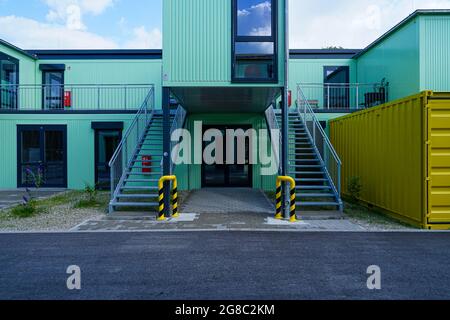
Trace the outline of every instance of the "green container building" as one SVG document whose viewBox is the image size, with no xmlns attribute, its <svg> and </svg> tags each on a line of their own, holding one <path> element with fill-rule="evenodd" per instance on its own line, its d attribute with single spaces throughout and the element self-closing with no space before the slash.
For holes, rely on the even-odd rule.
<svg viewBox="0 0 450 320">
<path fill-rule="evenodd" d="M 297 181 L 299 197 L 305 206 L 316 206 L 343 209 L 340 194 L 340 160 L 328 138 L 328 121 L 359 110 L 368 108 L 426 90 L 450 93 L 450 10 L 418 10 L 365 49 L 287 49 L 288 2 L 283 0 L 165 0 L 163 4 L 163 50 L 25 50 L 0 40 L 0 189 L 13 189 L 33 186 L 33 174 L 43 173 L 45 188 L 82 189 L 88 184 L 112 191 L 111 211 L 124 207 L 153 205 L 150 201 L 157 193 L 157 182 L 162 175 L 177 174 L 180 190 L 192 190 L 210 187 L 243 187 L 273 191 L 277 175 L 291 175 Z M 171 141 L 176 129 L 186 129 L 192 134 L 199 121 L 203 129 L 201 136 L 211 128 L 224 134 L 227 130 L 279 130 L 281 139 L 271 134 L 259 144 L 268 147 L 270 157 L 278 156 L 276 170 L 270 174 L 263 174 L 265 165 L 259 156 L 250 156 L 256 144 L 246 137 L 244 163 L 235 164 L 175 163 L 171 156 L 175 145 L 185 140 Z M 200 143 L 200 153 L 217 141 L 190 136 L 191 145 Z M 224 158 L 233 153 L 224 146 Z"/>
</svg>

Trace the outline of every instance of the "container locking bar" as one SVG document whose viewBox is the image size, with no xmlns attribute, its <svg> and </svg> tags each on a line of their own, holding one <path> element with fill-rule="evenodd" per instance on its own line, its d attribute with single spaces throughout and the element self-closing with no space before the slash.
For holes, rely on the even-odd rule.
<svg viewBox="0 0 450 320">
<path fill-rule="evenodd" d="M 276 214 L 275 219 L 283 219 L 282 210 L 282 182 L 290 185 L 290 222 L 297 222 L 296 209 L 296 183 L 294 179 L 288 176 L 278 176 L 276 183 Z"/>
<path fill-rule="evenodd" d="M 160 178 L 158 186 L 159 192 L 159 210 L 158 221 L 163 221 L 166 219 L 165 215 L 164 186 L 165 182 L 169 181 L 173 181 L 172 188 L 172 218 L 177 218 L 179 217 L 178 206 L 178 185 L 176 176 L 172 175 L 173 176 L 164 176 Z"/>
</svg>

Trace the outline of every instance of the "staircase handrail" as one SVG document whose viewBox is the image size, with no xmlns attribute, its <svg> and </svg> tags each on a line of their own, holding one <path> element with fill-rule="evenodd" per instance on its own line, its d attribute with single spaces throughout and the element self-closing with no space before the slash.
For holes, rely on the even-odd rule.
<svg viewBox="0 0 450 320">
<path fill-rule="evenodd" d="M 282 143 L 281 126 L 279 125 L 273 105 L 271 105 L 265 112 L 266 120 L 268 127 L 269 135 L 271 140 L 272 146 L 273 151 L 277 153 L 276 154 L 275 157 L 278 162 L 278 167 L 280 174 L 281 172 L 281 157 Z M 275 142 L 272 138 L 272 130 L 277 130 L 280 132 L 279 137 L 278 147 L 277 147 Z"/>
<path fill-rule="evenodd" d="M 324 130 L 312 108 L 305 96 L 300 84 L 298 86 L 298 102 L 297 111 L 304 124 L 307 133 L 311 140 L 319 158 L 323 165 L 334 192 L 341 198 L 341 172 L 342 162 L 340 158 Z M 324 147 L 326 147 L 332 156 L 336 164 L 337 176 L 333 179 L 329 165 L 328 160 L 323 158 L 319 149 L 317 146 L 317 132 L 324 143 Z M 312 122 L 312 132 L 308 125 L 308 121 Z"/>
<path fill-rule="evenodd" d="M 139 144 L 145 136 L 145 134 L 148 124 L 152 121 L 154 114 L 154 102 L 155 98 L 154 93 L 154 86 L 152 86 L 149 91 L 145 99 L 125 133 L 108 164 L 110 169 L 111 179 L 111 200 L 113 200 L 115 196 L 119 191 L 120 186 L 124 179 L 127 168 L 129 167 L 135 156 L 138 149 Z M 129 152 L 129 148 L 133 150 L 133 152 Z M 134 141 L 130 140 L 137 139 Z"/>
</svg>

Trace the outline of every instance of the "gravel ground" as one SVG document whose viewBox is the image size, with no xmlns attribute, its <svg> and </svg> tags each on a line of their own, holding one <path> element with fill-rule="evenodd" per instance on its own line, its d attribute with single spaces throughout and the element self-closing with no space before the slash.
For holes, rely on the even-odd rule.
<svg viewBox="0 0 450 320">
<path fill-rule="evenodd" d="M 94 208 L 78 209 L 74 208 L 75 204 L 84 197 L 83 193 L 77 192 L 68 192 L 38 202 L 38 206 L 42 208 L 42 212 L 34 216 L 27 218 L 17 218 L 11 214 L 11 209 L 5 209 L 0 211 L 0 231 L 6 232 L 29 231 L 67 231 L 85 221 L 91 219 L 101 219 L 105 214 L 105 206 L 99 204 L 99 206 Z M 104 202 L 105 194 L 99 194 L 99 202 Z"/>
</svg>

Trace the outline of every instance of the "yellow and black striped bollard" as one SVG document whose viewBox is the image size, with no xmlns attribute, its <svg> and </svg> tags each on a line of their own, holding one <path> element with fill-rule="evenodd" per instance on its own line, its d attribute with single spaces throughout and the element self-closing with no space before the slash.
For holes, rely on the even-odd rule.
<svg viewBox="0 0 450 320">
<path fill-rule="evenodd" d="M 282 182 L 289 183 L 290 187 L 290 222 L 297 222 L 296 209 L 296 184 L 294 179 L 290 177 L 286 176 L 281 176 L 277 178 L 276 187 L 276 219 L 283 219 L 282 208 Z"/>
<path fill-rule="evenodd" d="M 177 218 L 179 217 L 178 206 L 178 191 L 177 180 L 176 177 L 173 181 L 172 201 L 173 211 L 172 216 L 173 218 Z"/>
<path fill-rule="evenodd" d="M 277 219 L 281 219 L 283 218 L 282 211 L 282 187 L 281 180 L 279 179 L 277 179 L 276 192 L 276 214 L 275 218 Z"/>
<path fill-rule="evenodd" d="M 163 221 L 166 219 L 165 217 L 164 188 L 164 183 L 168 181 L 172 181 L 173 183 L 172 198 L 172 202 L 173 210 L 172 217 L 175 218 L 179 217 L 178 208 L 178 193 L 177 180 L 176 176 L 163 176 L 159 181 L 158 187 L 159 191 L 159 210 L 158 221 Z"/>
</svg>

